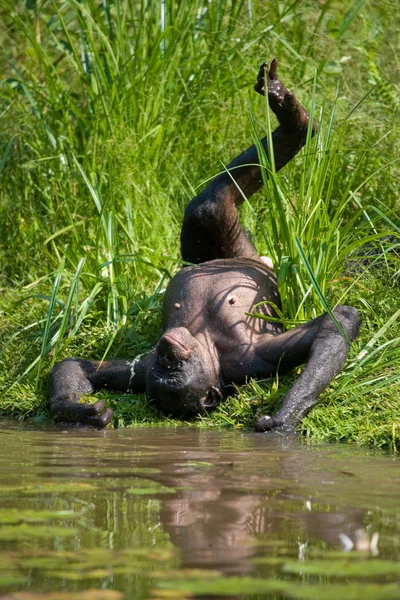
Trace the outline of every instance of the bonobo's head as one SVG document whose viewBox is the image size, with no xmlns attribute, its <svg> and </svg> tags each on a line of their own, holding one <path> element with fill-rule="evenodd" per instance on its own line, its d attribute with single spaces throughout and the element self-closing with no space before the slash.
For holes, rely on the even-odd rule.
<svg viewBox="0 0 400 600">
<path fill-rule="evenodd" d="M 159 341 L 155 349 L 154 359 L 147 369 L 146 384 L 146 395 L 164 414 L 180 417 L 189 418 L 206 410 L 210 410 L 216 406 L 222 398 L 218 372 L 218 362 L 213 349 L 202 344 L 184 327 L 177 327 L 166 331 Z"/>
</svg>

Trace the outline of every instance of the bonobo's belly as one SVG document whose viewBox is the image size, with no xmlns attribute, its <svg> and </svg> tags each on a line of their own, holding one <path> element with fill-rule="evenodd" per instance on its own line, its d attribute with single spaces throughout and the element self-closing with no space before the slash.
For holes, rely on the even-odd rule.
<svg viewBox="0 0 400 600">
<path fill-rule="evenodd" d="M 163 321 L 164 329 L 181 326 L 187 327 L 193 335 L 201 334 L 205 329 L 212 333 L 218 346 L 232 349 L 232 344 L 256 345 L 258 335 L 268 333 L 280 333 L 280 326 L 258 318 L 252 317 L 245 313 L 258 312 L 267 315 L 275 315 L 271 303 L 280 306 L 275 273 L 260 262 L 243 258 L 210 261 L 197 266 L 184 268 L 172 279 L 166 293 L 164 304 Z"/>
</svg>

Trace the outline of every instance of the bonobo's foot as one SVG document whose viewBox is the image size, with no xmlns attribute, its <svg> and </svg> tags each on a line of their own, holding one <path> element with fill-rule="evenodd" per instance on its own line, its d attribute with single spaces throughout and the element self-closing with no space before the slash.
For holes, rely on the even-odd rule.
<svg viewBox="0 0 400 600">
<path fill-rule="evenodd" d="M 291 129 L 296 128 L 304 130 L 308 127 L 309 119 L 309 114 L 301 105 L 293 94 L 279 81 L 277 73 L 278 61 L 274 58 L 269 67 L 268 63 L 263 63 L 260 68 L 257 78 L 257 82 L 254 87 L 255 91 L 260 94 L 265 96 L 265 92 L 267 87 L 269 104 L 271 109 L 277 117 L 282 127 Z M 315 121 L 313 123 L 313 134 L 317 129 L 317 125 Z"/>
</svg>

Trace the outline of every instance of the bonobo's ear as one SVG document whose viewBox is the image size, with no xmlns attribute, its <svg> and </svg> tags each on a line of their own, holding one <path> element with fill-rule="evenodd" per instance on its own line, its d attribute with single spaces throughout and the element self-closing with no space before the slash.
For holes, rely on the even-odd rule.
<svg viewBox="0 0 400 600">
<path fill-rule="evenodd" d="M 204 404 L 204 408 L 210 410 L 214 408 L 220 403 L 223 398 L 222 392 L 216 387 L 212 386 L 208 391 L 206 395 L 203 400 Z"/>
</svg>

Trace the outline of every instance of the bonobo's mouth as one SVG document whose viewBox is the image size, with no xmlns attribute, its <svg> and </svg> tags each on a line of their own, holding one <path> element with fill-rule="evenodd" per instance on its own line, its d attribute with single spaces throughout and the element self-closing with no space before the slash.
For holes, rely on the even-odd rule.
<svg viewBox="0 0 400 600">
<path fill-rule="evenodd" d="M 184 384 L 183 385 L 182 377 L 180 372 L 182 364 L 178 364 L 173 367 L 167 367 L 168 371 L 166 372 L 164 368 L 159 365 L 155 365 L 152 369 L 152 379 L 155 384 L 160 388 L 166 391 L 174 391 L 181 390 Z"/>
</svg>

